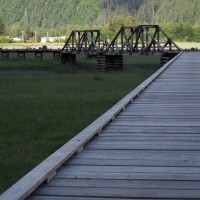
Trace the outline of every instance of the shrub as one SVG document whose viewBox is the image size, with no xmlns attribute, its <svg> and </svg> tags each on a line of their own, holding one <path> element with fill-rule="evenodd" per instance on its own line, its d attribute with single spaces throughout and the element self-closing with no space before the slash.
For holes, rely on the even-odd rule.
<svg viewBox="0 0 200 200">
<path fill-rule="evenodd" d="M 12 40 L 10 38 L 3 36 L 1 37 L 0 38 L 0 43 L 12 43 Z"/>
</svg>

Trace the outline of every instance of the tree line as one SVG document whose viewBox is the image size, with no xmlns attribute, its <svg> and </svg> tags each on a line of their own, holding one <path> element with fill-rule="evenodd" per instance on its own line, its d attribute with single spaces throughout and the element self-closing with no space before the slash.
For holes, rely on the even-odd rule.
<svg viewBox="0 0 200 200">
<path fill-rule="evenodd" d="M 193 25 L 200 25 L 200 15 L 199 17 L 200 4 L 200 0 L 80 0 L 42 0 L 38 1 L 18 0 L 0 0 L 0 15 L 3 19 L 8 27 L 20 27 L 28 26 L 33 29 L 39 28 L 44 29 L 53 29 L 70 25 L 90 26 L 91 25 L 102 26 L 109 22 L 110 19 L 117 15 L 128 16 L 133 16 L 140 23 L 189 23 Z"/>
<path fill-rule="evenodd" d="M 68 36 L 73 29 L 88 29 L 97 28 L 101 30 L 105 38 L 112 38 L 121 25 L 132 25 L 132 26 L 140 24 L 158 24 L 173 38 L 178 41 L 191 41 L 200 42 L 199 36 L 200 16 L 199 18 L 200 0 L 80 0 L 43 0 L 37 1 L 13 0 L 0 0 L 0 35 L 8 35 L 21 37 L 23 32 L 26 41 L 31 36 L 36 36 L 36 40 L 40 41 L 41 36 L 46 36 L 47 34 L 51 36 L 59 36 L 64 35 Z"/>
<path fill-rule="evenodd" d="M 108 40 L 112 39 L 116 35 L 119 30 L 121 26 L 133 26 L 140 25 L 133 16 L 118 16 L 120 15 L 113 17 L 108 23 L 102 26 L 92 26 L 94 27 L 89 26 L 71 25 L 64 27 L 60 27 L 54 30 L 42 29 L 34 29 L 36 30 L 29 28 L 25 29 L 24 34 L 25 41 L 28 41 L 29 36 L 30 37 L 36 37 L 36 41 L 39 42 L 42 36 L 46 36 L 47 34 L 50 36 L 59 36 L 64 35 L 68 37 L 70 34 L 72 30 L 81 30 L 92 29 L 92 28 L 96 29 L 100 29 L 102 33 L 103 39 Z M 177 41 L 184 42 L 182 41 L 191 42 L 200 42 L 200 26 L 194 25 L 192 25 L 188 23 L 168 23 L 164 24 L 159 24 L 162 28 L 167 34 L 170 37 Z M 1 18 L 0 19 L 0 37 L 4 36 L 8 35 L 5 24 Z M 16 28 L 11 30 L 12 34 L 16 36 L 21 37 L 22 33 L 20 29 Z M 0 40 L 2 43 L 5 39 L 8 43 L 8 40 L 4 38 L 4 40 Z M 147 24 L 149 23 L 145 23 L 143 24 Z"/>
</svg>

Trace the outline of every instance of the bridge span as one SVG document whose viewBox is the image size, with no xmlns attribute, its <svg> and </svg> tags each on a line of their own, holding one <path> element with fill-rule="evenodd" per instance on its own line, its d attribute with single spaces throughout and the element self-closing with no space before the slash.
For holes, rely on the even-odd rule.
<svg viewBox="0 0 200 200">
<path fill-rule="evenodd" d="M 89 57 L 93 56 L 97 57 L 97 63 L 99 71 L 118 71 L 123 70 L 123 55 L 154 55 L 152 54 L 162 55 L 161 62 L 162 64 L 167 62 L 181 51 L 181 50 L 169 36 L 162 30 L 160 26 L 156 25 L 141 25 L 137 26 L 126 27 L 122 26 L 118 32 L 111 41 L 107 41 L 103 35 L 99 30 L 86 30 L 82 31 L 76 30 L 72 31 L 63 48 L 61 52 L 61 62 L 65 64 L 66 63 L 76 63 L 76 54 L 84 54 Z"/>
<path fill-rule="evenodd" d="M 104 200 L 117 200 L 140 199 L 145 200 L 154 199 L 161 200 L 200 199 L 200 52 L 185 52 L 180 54 L 161 68 L 94 122 L 20 180 L 3 194 L 0 197 L 1 200 L 16 200 L 20 199 L 35 200 Z"/>
<path fill-rule="evenodd" d="M 102 34 L 100 30 L 76 30 L 72 31 L 65 44 L 61 50 L 47 49 L 45 45 L 42 49 L 0 49 L 0 60 L 8 60 L 13 58 L 21 60 L 24 60 L 32 57 L 39 60 L 43 60 L 44 57 L 51 54 L 51 56 L 56 63 L 71 64 L 76 64 L 77 54 L 85 54 L 88 58 L 95 57 L 97 61 L 97 67 L 99 71 L 123 71 L 123 55 L 153 55 L 151 54 L 161 55 L 161 64 L 165 63 L 178 54 L 181 50 L 169 36 L 162 30 L 160 26 L 156 25 L 140 25 L 138 26 L 134 26 L 128 27 L 122 26 L 112 40 L 105 39 L 105 35 Z"/>
</svg>

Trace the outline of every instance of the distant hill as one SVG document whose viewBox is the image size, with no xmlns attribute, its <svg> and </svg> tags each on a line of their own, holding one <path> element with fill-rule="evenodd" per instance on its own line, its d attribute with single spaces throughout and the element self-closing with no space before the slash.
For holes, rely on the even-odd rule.
<svg viewBox="0 0 200 200">
<path fill-rule="evenodd" d="M 32 27 L 52 28 L 69 25 L 69 24 L 82 25 L 100 25 L 107 22 L 112 16 L 116 14 L 123 15 L 133 14 L 139 7 L 142 1 L 140 0 L 77 0 L 39 0 L 41 1 L 33 0 L 0 0 L 0 15 L 8 26 L 15 25 L 24 25 L 28 24 Z"/>
<path fill-rule="evenodd" d="M 200 17 L 199 13 L 200 7 L 200 0 L 39 0 L 0 0 L 0 14 L 7 26 L 28 26 L 32 28 L 44 28 L 53 29 L 56 27 L 61 27 L 69 25 L 102 25 L 106 23 L 115 15 L 133 15 L 139 23 L 162 23 L 175 22 L 179 23 L 186 22 L 199 25 L 200 23 Z"/>
</svg>

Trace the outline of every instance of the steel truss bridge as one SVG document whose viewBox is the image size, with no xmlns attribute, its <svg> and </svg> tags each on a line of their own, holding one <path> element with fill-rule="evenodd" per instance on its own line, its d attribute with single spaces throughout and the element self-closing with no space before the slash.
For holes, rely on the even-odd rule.
<svg viewBox="0 0 200 200">
<path fill-rule="evenodd" d="M 126 27 L 122 26 L 118 33 L 110 43 L 106 40 L 103 40 L 102 34 L 101 34 L 100 30 L 92 30 L 76 31 L 72 31 L 63 48 L 61 53 L 73 53 L 77 54 L 82 53 L 90 55 L 100 55 L 98 54 L 115 55 L 127 54 L 131 55 L 136 53 L 147 54 L 152 53 L 150 54 L 171 51 L 180 51 L 180 49 L 167 35 L 158 25 L 141 25 L 134 27 Z"/>
<path fill-rule="evenodd" d="M 99 70 L 123 70 L 123 55 L 130 55 L 141 54 L 145 55 L 154 54 L 163 54 L 167 60 L 177 54 L 181 49 L 174 43 L 172 39 L 168 37 L 166 33 L 157 25 L 139 25 L 141 26 L 127 27 L 122 26 L 116 35 L 111 42 L 104 40 L 100 30 L 92 30 L 76 31 L 72 31 L 63 48 L 61 52 L 61 60 L 64 64 L 69 62 L 74 63 L 76 60 L 76 54 L 85 54 L 89 56 L 97 56 L 98 66 Z"/>
<path fill-rule="evenodd" d="M 84 54 L 89 57 L 94 56 L 97 58 L 98 70 L 102 71 L 117 70 L 123 70 L 123 55 L 144 55 L 161 54 L 163 58 L 161 62 L 165 63 L 166 62 L 173 57 L 178 54 L 181 50 L 165 32 L 157 25 L 139 25 L 141 26 L 126 27 L 122 26 L 116 35 L 111 41 L 105 40 L 100 30 L 83 30 L 85 31 L 76 30 L 72 31 L 64 46 L 61 50 L 36 49 L 22 50 L 6 50 L 0 49 L 0 53 L 1 59 L 10 59 L 9 55 L 13 53 L 17 53 L 18 59 L 25 59 L 27 54 L 34 53 L 36 59 L 43 59 L 43 54 L 48 53 L 52 53 L 55 61 L 63 63 L 76 63 L 76 54 Z"/>
</svg>

